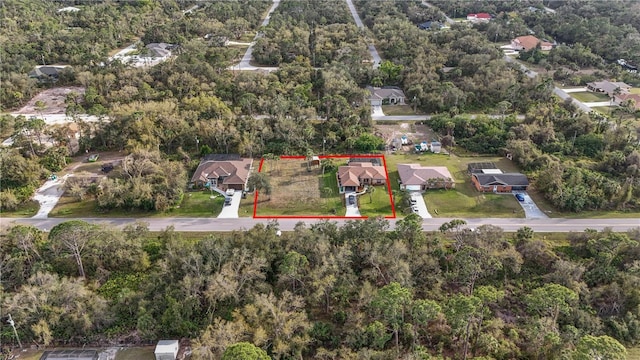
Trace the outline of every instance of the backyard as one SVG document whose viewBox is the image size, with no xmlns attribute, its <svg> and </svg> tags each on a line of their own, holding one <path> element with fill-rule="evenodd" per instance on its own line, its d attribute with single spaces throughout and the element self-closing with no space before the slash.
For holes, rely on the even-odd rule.
<svg viewBox="0 0 640 360">
<path fill-rule="evenodd" d="M 322 174 L 322 169 L 318 166 L 309 167 L 305 159 L 281 159 L 274 161 L 266 161 L 261 172 L 265 172 L 269 176 L 272 189 L 271 195 L 259 193 L 256 211 L 256 216 L 344 216 L 346 211 L 341 195 L 338 191 L 335 171 L 329 171 Z"/>
</svg>

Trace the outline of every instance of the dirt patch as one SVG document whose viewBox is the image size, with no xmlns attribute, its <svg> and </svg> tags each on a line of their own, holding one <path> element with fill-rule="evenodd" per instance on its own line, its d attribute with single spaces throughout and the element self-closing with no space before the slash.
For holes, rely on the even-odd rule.
<svg viewBox="0 0 640 360">
<path fill-rule="evenodd" d="M 65 114 L 66 109 L 65 100 L 67 95 L 72 92 L 82 95 L 85 93 L 85 88 L 81 87 L 59 87 L 57 88 L 47 89 L 34 96 L 27 104 L 16 112 L 13 114 L 40 114 L 44 115 Z M 36 108 L 36 102 L 41 101 L 46 105 L 41 111 Z"/>
<path fill-rule="evenodd" d="M 375 125 L 376 133 L 383 138 L 388 148 L 391 149 L 393 145 L 397 145 L 398 151 L 406 152 L 410 152 L 414 150 L 412 144 L 419 143 L 423 141 L 431 141 L 439 138 L 427 125 L 408 123 L 398 123 L 391 125 Z M 407 145 L 400 146 L 400 138 L 405 135 L 409 141 Z"/>
<path fill-rule="evenodd" d="M 271 178 L 272 191 L 270 203 L 269 205 L 273 207 L 287 206 L 292 203 L 312 201 L 321 197 L 319 186 L 319 175 L 321 175 L 321 170 L 316 166 L 311 168 L 308 172 L 307 161 L 299 159 L 282 159 L 277 161 L 265 161 L 263 169 Z"/>
</svg>

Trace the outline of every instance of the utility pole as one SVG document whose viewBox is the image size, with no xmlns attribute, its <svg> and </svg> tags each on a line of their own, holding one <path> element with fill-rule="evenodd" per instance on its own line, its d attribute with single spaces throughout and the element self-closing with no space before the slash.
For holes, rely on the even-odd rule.
<svg viewBox="0 0 640 360">
<path fill-rule="evenodd" d="M 22 348 L 22 347 L 17 331 L 15 327 L 15 323 L 11 316 L 11 314 L 8 314 L 8 318 L 7 322 L 13 329 L 14 334 L 17 340 L 19 347 Z"/>
</svg>

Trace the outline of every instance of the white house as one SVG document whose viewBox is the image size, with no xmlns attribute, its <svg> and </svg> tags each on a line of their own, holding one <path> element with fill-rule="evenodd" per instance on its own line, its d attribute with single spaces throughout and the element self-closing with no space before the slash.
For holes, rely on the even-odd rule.
<svg viewBox="0 0 640 360">
<path fill-rule="evenodd" d="M 387 86 L 381 88 L 368 86 L 367 89 L 371 93 L 369 98 L 371 106 L 392 105 L 405 105 L 405 95 L 403 91 L 399 87 Z"/>
<path fill-rule="evenodd" d="M 176 360 L 178 354 L 179 348 L 179 340 L 160 340 L 157 344 L 154 353 L 156 360 Z"/>
</svg>

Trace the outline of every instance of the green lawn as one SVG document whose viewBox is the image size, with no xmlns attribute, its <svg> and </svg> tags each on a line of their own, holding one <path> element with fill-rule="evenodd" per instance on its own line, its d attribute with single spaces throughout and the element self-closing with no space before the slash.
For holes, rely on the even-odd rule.
<svg viewBox="0 0 640 360">
<path fill-rule="evenodd" d="M 374 192 L 370 194 L 365 194 L 358 196 L 358 202 L 359 210 L 362 216 L 374 217 L 379 216 L 393 216 L 390 200 L 386 185 L 382 186 L 374 186 Z"/>
<path fill-rule="evenodd" d="M 518 168 L 513 162 L 501 157 L 460 157 L 452 155 L 426 153 L 422 154 L 409 154 L 387 155 L 386 159 L 391 185 L 394 191 L 399 191 L 397 164 L 404 163 L 417 163 L 427 166 L 446 166 L 454 178 L 456 185 L 456 189 L 446 190 L 435 190 L 427 191 L 424 197 L 429 212 L 435 217 L 524 217 L 524 212 L 514 197 L 509 195 L 485 194 L 478 192 L 472 187 L 467 170 L 467 164 L 474 162 L 494 162 L 501 169 L 506 172 L 519 172 Z"/>
<path fill-rule="evenodd" d="M 145 348 L 130 348 L 119 350 L 116 354 L 115 360 L 155 360 L 154 351 L 154 347 L 149 347 Z"/>
<path fill-rule="evenodd" d="M 578 92 L 574 93 L 570 93 L 569 95 L 582 102 L 594 102 L 609 101 L 610 99 L 607 95 L 602 93 L 586 92 Z"/>
<path fill-rule="evenodd" d="M 140 217 L 165 217 L 169 216 L 182 217 L 216 217 L 221 211 L 224 201 L 224 197 L 218 194 L 214 193 L 215 198 L 211 199 L 211 193 L 208 191 L 201 191 L 197 192 L 189 192 L 185 193 L 182 203 L 178 206 L 166 212 L 131 211 L 121 210 L 102 211 L 97 209 L 95 200 L 88 198 L 79 202 L 68 196 L 63 195 L 58 203 L 49 215 L 51 217 L 73 218 L 74 217 L 129 217 L 133 216 Z"/>
<path fill-rule="evenodd" d="M 38 212 L 39 208 L 39 204 L 35 201 L 30 200 L 18 206 L 17 210 L 10 211 L 6 211 L 2 210 L 0 213 L 0 216 L 5 217 L 32 217 Z"/>
<path fill-rule="evenodd" d="M 382 109 L 385 115 L 389 116 L 410 115 L 416 115 L 417 113 L 413 111 L 413 108 L 409 105 L 384 105 L 383 104 Z"/>
</svg>

